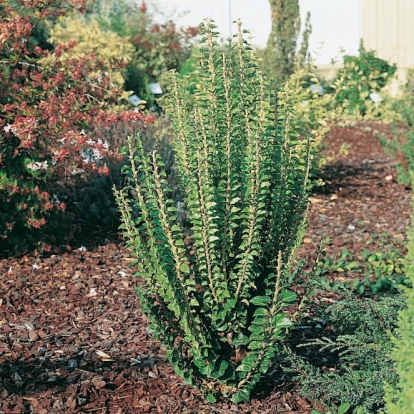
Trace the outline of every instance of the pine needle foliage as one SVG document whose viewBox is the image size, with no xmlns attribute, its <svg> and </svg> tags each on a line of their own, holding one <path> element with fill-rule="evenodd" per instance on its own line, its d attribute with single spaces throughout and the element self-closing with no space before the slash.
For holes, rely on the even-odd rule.
<svg viewBox="0 0 414 414">
<path fill-rule="evenodd" d="M 397 324 L 399 311 L 405 307 L 405 301 L 402 295 L 384 295 L 375 300 L 368 298 L 361 299 L 350 296 L 329 306 L 325 310 L 321 310 L 318 320 L 325 325 L 333 327 L 335 334 L 328 337 L 313 340 L 305 344 L 300 344 L 298 348 L 311 346 L 313 355 L 319 354 L 321 359 L 326 355 L 326 360 L 335 361 L 328 364 L 324 362 L 323 367 L 317 366 L 300 357 L 298 352 L 291 354 L 291 367 L 285 371 L 297 373 L 293 379 L 300 383 L 302 395 L 326 405 L 330 409 L 334 409 L 336 403 L 340 402 L 352 408 L 352 412 L 362 414 L 377 413 L 384 405 L 384 382 L 395 385 L 398 379 L 393 362 L 389 355 L 393 345 L 389 339 L 389 332 L 395 331 Z M 388 411 L 394 414 L 398 411 Z"/>
<path fill-rule="evenodd" d="M 198 64 L 194 72 L 196 88 L 193 104 L 189 105 L 182 81 L 174 73 L 166 105 L 167 111 L 175 126 L 175 151 L 180 187 L 188 216 L 188 229 L 181 228 L 158 153 L 145 154 L 140 140 L 129 139 L 127 150 L 131 163 L 124 169 L 130 184 L 116 195 L 122 217 L 122 227 L 144 283 L 138 291 L 142 307 L 152 323 L 153 335 L 161 342 L 174 369 L 188 382 L 200 388 L 210 403 L 223 396 L 237 403 L 249 400 L 251 392 L 269 366 L 281 358 L 286 331 L 293 324 L 284 310 L 297 299 L 288 286 L 293 255 L 303 236 L 310 163 L 310 142 L 300 137 L 295 110 L 297 103 L 289 82 L 276 91 L 271 90 L 259 72 L 255 58 L 239 23 L 238 34 L 223 47 L 217 44 L 218 35 L 213 23 L 201 24 L 202 34 Z"/>
</svg>

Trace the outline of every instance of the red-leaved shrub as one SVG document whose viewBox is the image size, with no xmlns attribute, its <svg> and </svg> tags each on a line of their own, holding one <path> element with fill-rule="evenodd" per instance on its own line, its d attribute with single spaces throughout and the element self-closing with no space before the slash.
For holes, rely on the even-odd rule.
<svg viewBox="0 0 414 414">
<path fill-rule="evenodd" d="M 14 251 L 44 243 L 43 230 L 51 214 L 65 210 L 65 205 L 46 191 L 47 180 L 63 165 L 67 171 L 77 168 L 94 171 L 105 175 L 110 172 L 104 162 L 106 157 L 118 156 L 117 152 L 106 141 L 93 139 L 88 135 L 91 124 L 116 122 L 122 119 L 139 122 L 151 122 L 152 117 L 139 112 L 120 110 L 118 104 L 122 91 L 116 89 L 108 77 L 98 71 L 100 63 L 93 55 L 61 61 L 59 57 L 62 51 L 70 49 L 74 44 L 59 45 L 52 52 L 42 49 L 30 40 L 36 27 L 43 24 L 48 19 L 64 15 L 71 11 L 83 12 L 86 0 L 70 0 L 63 2 L 56 0 L 0 0 L 0 121 L 0 251 Z M 88 159 L 81 155 L 86 152 L 95 155 Z"/>
</svg>

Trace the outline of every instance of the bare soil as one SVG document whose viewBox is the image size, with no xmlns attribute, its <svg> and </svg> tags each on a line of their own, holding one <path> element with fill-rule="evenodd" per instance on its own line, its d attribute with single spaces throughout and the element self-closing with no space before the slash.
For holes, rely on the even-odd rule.
<svg viewBox="0 0 414 414">
<path fill-rule="evenodd" d="M 43 257 L 33 254 L 18 258 L 7 258 L 0 261 L 0 413 L 33 413 L 37 414 L 90 413 L 126 414 L 131 413 L 261 413 L 310 413 L 314 404 L 299 395 L 299 385 L 289 381 L 277 368 L 266 376 L 250 402 L 236 406 L 228 402 L 206 404 L 198 391 L 185 384 L 173 371 L 158 343 L 151 338 L 145 316 L 141 312 L 134 290 L 138 281 L 132 277 L 131 258 L 121 239 L 112 238 L 87 249 L 81 247 L 82 243 L 65 253 Z M 327 152 L 336 151 L 344 141 L 352 145 L 348 154 L 332 161 L 321 176 L 325 185 L 314 190 L 311 199 L 308 228 L 300 256 L 313 256 L 321 237 L 330 237 L 325 249 L 328 255 L 336 255 L 345 245 L 352 253 L 358 253 L 367 247 L 372 250 L 383 249 L 388 243 L 404 246 L 411 209 L 411 191 L 397 183 L 395 169 L 390 159 L 385 155 L 373 128 L 388 129 L 382 126 L 361 124 L 351 127 L 334 127 L 327 139 Z"/>
</svg>

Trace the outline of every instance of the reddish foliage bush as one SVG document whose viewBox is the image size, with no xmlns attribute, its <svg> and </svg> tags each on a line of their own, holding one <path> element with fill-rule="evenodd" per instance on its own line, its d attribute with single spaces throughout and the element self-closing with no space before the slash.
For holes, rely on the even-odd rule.
<svg viewBox="0 0 414 414">
<path fill-rule="evenodd" d="M 63 15 L 70 10 L 84 11 L 86 0 L 71 0 L 64 2 L 53 0 L 0 0 L 0 92 L 0 247 L 14 251 L 41 243 L 44 228 L 51 213 L 65 210 L 65 205 L 45 191 L 47 181 L 62 164 L 67 168 L 81 168 L 107 175 L 109 171 L 103 160 L 107 157 L 117 157 L 117 151 L 113 149 L 103 140 L 93 140 L 87 134 L 92 123 L 111 123 L 123 119 L 139 122 L 151 122 L 152 117 L 136 111 L 115 111 L 122 91 L 115 89 L 106 75 L 96 74 L 100 64 L 93 55 L 62 61 L 58 59 L 62 51 L 71 48 L 75 44 L 61 45 L 51 52 L 35 46 L 29 41 L 36 26 L 43 24 L 46 19 Z M 92 151 L 95 157 L 87 163 L 81 155 L 84 150 Z"/>
</svg>

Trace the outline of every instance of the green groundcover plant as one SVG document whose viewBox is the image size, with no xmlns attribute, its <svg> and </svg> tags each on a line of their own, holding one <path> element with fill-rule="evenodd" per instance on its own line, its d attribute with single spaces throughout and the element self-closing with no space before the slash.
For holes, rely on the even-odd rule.
<svg viewBox="0 0 414 414">
<path fill-rule="evenodd" d="M 194 103 L 189 110 L 185 100 L 186 94 L 179 75 L 173 76 L 166 106 L 175 126 L 175 153 L 181 194 L 185 205 L 178 211 L 171 197 L 160 158 L 156 153 L 146 154 L 139 139 L 130 139 L 127 148 L 130 164 L 124 167 L 129 185 L 116 193 L 127 243 L 136 258 L 137 274 L 144 280 L 137 292 L 143 309 L 150 319 L 153 335 L 161 342 L 174 369 L 188 382 L 200 388 L 209 402 L 225 396 L 237 403 L 249 400 L 252 390 L 272 363 L 277 363 L 283 356 L 283 341 L 292 322 L 286 312 L 286 307 L 296 301 L 296 295 L 289 288 L 292 258 L 303 234 L 310 163 L 310 140 L 300 136 L 299 121 L 294 113 L 297 102 L 289 82 L 276 91 L 269 87 L 259 71 L 250 46 L 244 39 L 240 23 L 235 40 L 222 47 L 217 44 L 218 35 L 213 24 L 203 25 L 199 56 L 194 75 L 197 79 Z"/>
<path fill-rule="evenodd" d="M 342 290 L 345 294 L 344 298 L 328 306 L 316 308 L 315 320 L 322 326 L 328 327 L 322 337 L 300 344 L 291 356 L 291 366 L 284 371 L 296 373 L 294 380 L 301 385 L 300 393 L 311 400 L 318 401 L 326 407 L 328 413 L 348 413 L 366 414 L 377 413 L 384 403 L 384 382 L 395 385 L 398 379 L 389 354 L 393 345 L 389 339 L 389 331 L 395 331 L 398 319 L 398 313 L 405 305 L 402 295 L 383 295 L 373 299 L 367 297 L 359 298 L 350 291 Z M 307 348 L 306 357 L 311 353 L 319 355 L 319 360 L 300 357 L 300 350 L 303 346 Z"/>
</svg>

